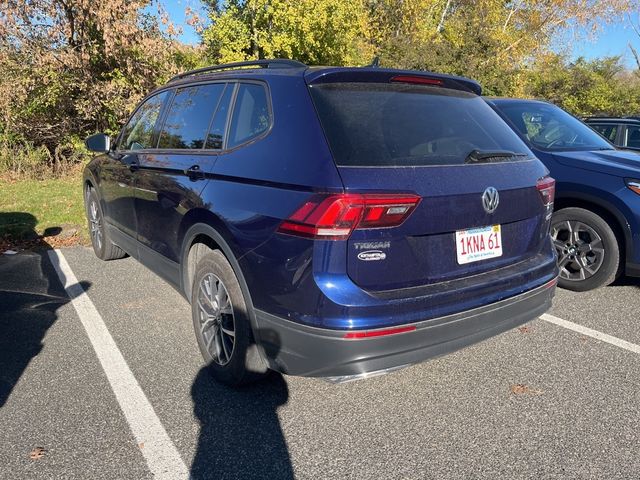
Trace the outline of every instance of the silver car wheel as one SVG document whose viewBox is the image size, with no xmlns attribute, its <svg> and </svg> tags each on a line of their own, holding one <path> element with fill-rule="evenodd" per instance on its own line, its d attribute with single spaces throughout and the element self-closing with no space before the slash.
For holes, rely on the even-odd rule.
<svg viewBox="0 0 640 480">
<path fill-rule="evenodd" d="M 232 305 L 226 287 L 216 275 L 209 273 L 204 276 L 200 282 L 197 298 L 197 305 L 199 310 L 200 330 L 206 349 L 215 363 L 222 366 L 227 364 L 231 360 L 235 346 L 235 320 Z"/>
<path fill-rule="evenodd" d="M 91 200 L 89 207 L 89 216 L 90 232 L 92 240 L 97 250 L 100 250 L 102 247 L 102 222 L 100 213 L 99 208 L 95 200 Z"/>
</svg>

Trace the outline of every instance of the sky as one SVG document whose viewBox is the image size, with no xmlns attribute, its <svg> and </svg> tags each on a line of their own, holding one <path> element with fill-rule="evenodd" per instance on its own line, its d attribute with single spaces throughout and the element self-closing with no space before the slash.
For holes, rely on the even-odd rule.
<svg viewBox="0 0 640 480">
<path fill-rule="evenodd" d="M 190 44 L 195 44 L 199 42 L 200 38 L 195 29 L 186 24 L 185 9 L 189 7 L 194 10 L 200 12 L 202 17 L 206 17 L 206 12 L 201 1 L 199 0 L 165 0 L 163 4 L 173 23 L 177 26 L 182 28 L 183 32 L 179 38 L 182 42 Z"/>
<path fill-rule="evenodd" d="M 590 59 L 606 56 L 621 56 L 624 64 L 629 68 L 636 68 L 635 61 L 628 44 L 633 45 L 636 50 L 640 51 L 640 36 L 637 35 L 629 22 L 633 22 L 640 32 L 640 19 L 637 13 L 608 25 L 602 25 L 594 38 L 589 39 L 587 35 L 580 35 L 584 37 L 581 41 L 569 41 L 570 55 L 574 58 L 581 56 Z"/>
<path fill-rule="evenodd" d="M 629 25 L 632 20 L 640 31 L 640 18 L 637 13 L 629 17 L 622 18 L 612 24 L 602 25 L 597 33 L 591 38 L 584 32 L 577 32 L 580 39 L 576 41 L 573 35 L 567 34 L 565 42 L 557 42 L 563 46 L 556 49 L 565 49 L 572 59 L 581 56 L 590 59 L 599 57 L 620 55 L 624 65 L 630 68 L 636 68 L 635 61 L 628 46 L 630 42 L 640 52 L 640 38 Z M 201 13 L 204 18 L 206 13 L 200 0 L 165 0 L 164 4 L 174 24 L 181 27 L 183 32 L 179 39 L 185 43 L 194 44 L 200 42 L 200 37 L 193 28 L 185 24 L 185 10 L 187 6 Z"/>
</svg>

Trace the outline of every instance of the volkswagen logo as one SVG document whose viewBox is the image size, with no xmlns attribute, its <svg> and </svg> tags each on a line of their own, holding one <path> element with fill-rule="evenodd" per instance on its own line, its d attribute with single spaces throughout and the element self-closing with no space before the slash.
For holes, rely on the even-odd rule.
<svg viewBox="0 0 640 480">
<path fill-rule="evenodd" d="M 482 196 L 482 202 L 484 210 L 488 213 L 491 214 L 496 210 L 499 204 L 499 193 L 497 189 L 493 187 L 488 187 L 484 192 Z"/>
</svg>

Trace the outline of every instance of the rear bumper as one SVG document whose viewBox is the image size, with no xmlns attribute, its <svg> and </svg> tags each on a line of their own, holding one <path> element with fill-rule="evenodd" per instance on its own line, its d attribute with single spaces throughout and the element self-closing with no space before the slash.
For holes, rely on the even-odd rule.
<svg viewBox="0 0 640 480">
<path fill-rule="evenodd" d="M 331 377 L 338 381 L 413 364 L 451 352 L 511 329 L 536 318 L 549 309 L 555 292 L 556 279 L 544 285 L 519 295 L 485 306 L 455 314 L 411 324 L 416 330 L 391 335 L 358 339 L 344 339 L 345 330 L 330 330 L 303 325 L 260 311 L 256 311 L 257 331 L 256 338 L 262 347 L 272 369 L 291 375 L 319 377 Z"/>
</svg>

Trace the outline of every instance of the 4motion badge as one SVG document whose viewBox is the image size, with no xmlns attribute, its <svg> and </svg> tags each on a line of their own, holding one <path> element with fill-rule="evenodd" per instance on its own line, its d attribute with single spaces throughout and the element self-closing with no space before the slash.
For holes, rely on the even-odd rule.
<svg viewBox="0 0 640 480">
<path fill-rule="evenodd" d="M 372 250 L 370 251 L 366 251 L 358 253 L 358 259 L 364 261 L 377 261 L 386 259 L 386 253 L 379 250 Z"/>
</svg>

